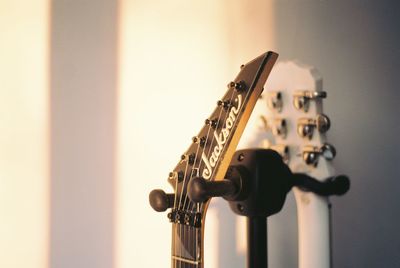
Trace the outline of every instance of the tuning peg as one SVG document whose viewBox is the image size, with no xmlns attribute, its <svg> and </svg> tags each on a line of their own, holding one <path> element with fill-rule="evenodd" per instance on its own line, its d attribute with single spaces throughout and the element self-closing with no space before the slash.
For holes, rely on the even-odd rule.
<svg viewBox="0 0 400 268">
<path fill-rule="evenodd" d="M 229 109 L 232 106 L 231 101 L 228 100 L 226 101 L 219 100 L 217 103 L 218 106 L 222 107 L 225 111 Z"/>
<path fill-rule="evenodd" d="M 149 195 L 149 201 L 151 206 L 154 210 L 158 212 L 162 212 L 168 209 L 169 208 L 173 207 L 174 203 L 174 199 L 175 195 L 173 194 L 166 194 L 163 190 L 158 189 L 152 190 Z"/>
<path fill-rule="evenodd" d="M 277 92 L 274 91 L 266 93 L 267 95 L 267 105 L 269 109 L 274 110 L 278 112 L 281 112 L 283 107 L 282 94 L 281 92 Z"/>
<path fill-rule="evenodd" d="M 216 119 L 206 119 L 205 122 L 205 124 L 210 126 L 211 128 L 215 129 L 218 125 L 218 120 Z"/>
<path fill-rule="evenodd" d="M 304 147 L 303 153 L 303 159 L 307 165 L 317 166 L 318 162 L 320 156 L 324 157 L 325 159 L 329 161 L 333 160 L 336 155 L 336 149 L 331 145 L 327 143 L 325 143 L 319 148 L 315 146 L 308 146 Z"/>
<path fill-rule="evenodd" d="M 270 130 L 272 131 L 273 135 L 278 136 L 279 136 L 283 139 L 285 139 L 287 134 L 287 127 L 286 120 L 284 119 L 273 119 L 269 120 L 267 119 L 263 116 L 260 116 L 261 120 L 264 126 L 265 130 L 269 131 Z"/>
<path fill-rule="evenodd" d="M 170 181 L 174 181 L 178 180 L 178 182 L 182 182 L 184 178 L 184 172 L 182 171 L 177 171 L 179 172 L 174 171 L 172 172 L 170 172 L 168 178 Z M 182 157 L 181 158 L 182 160 Z"/>
<path fill-rule="evenodd" d="M 326 160 L 330 161 L 334 159 L 336 155 L 336 150 L 334 146 L 330 144 L 326 143 L 324 143 L 323 146 L 321 146 L 320 150 L 321 154 Z"/>
<path fill-rule="evenodd" d="M 204 147 L 206 142 L 206 137 L 202 137 L 200 138 L 196 136 L 192 138 L 193 143 L 199 144 L 201 146 L 199 147 Z"/>
<path fill-rule="evenodd" d="M 242 80 L 238 82 L 233 82 L 233 81 L 228 84 L 228 88 L 233 88 L 237 91 L 242 91 L 246 90 L 246 85 L 244 81 Z"/>
<path fill-rule="evenodd" d="M 330 127 L 330 120 L 326 115 L 322 114 L 318 114 L 316 118 L 315 119 L 311 118 L 302 118 L 298 119 L 297 126 L 297 131 L 300 137 L 307 138 L 311 140 L 314 132 L 315 127 L 320 133 L 324 133 L 328 131 Z"/>
<path fill-rule="evenodd" d="M 191 154 L 183 154 L 181 157 L 181 162 L 185 162 L 187 161 L 189 165 L 193 165 L 195 160 L 195 156 L 197 156 L 193 153 Z"/>
<path fill-rule="evenodd" d="M 315 99 L 319 99 L 326 98 L 328 94 L 324 91 L 296 91 L 294 94 L 293 104 L 296 109 L 306 112 L 309 110 L 309 106 L 310 100 Z"/>
</svg>

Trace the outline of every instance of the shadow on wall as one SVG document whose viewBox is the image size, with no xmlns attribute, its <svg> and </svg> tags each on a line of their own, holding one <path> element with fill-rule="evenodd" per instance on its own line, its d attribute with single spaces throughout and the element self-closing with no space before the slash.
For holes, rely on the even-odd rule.
<svg viewBox="0 0 400 268">
<path fill-rule="evenodd" d="M 324 81 L 324 87 L 329 93 L 324 105 L 325 110 L 332 120 L 332 128 L 328 134 L 328 139 L 337 147 L 338 155 L 334 162 L 337 172 L 348 174 L 352 181 L 352 187 L 346 196 L 332 199 L 333 203 L 333 259 L 335 267 L 398 267 L 400 263 L 400 235 L 398 228 L 400 221 L 400 208 L 397 203 L 400 192 L 400 170 L 398 162 L 400 155 L 398 107 L 400 106 L 399 76 L 400 64 L 400 37 L 398 29 L 400 22 L 400 4 L 396 1 L 367 2 L 363 1 L 280 1 L 275 3 L 275 19 L 277 44 L 281 59 L 298 59 L 316 67 L 321 71 Z"/>
</svg>

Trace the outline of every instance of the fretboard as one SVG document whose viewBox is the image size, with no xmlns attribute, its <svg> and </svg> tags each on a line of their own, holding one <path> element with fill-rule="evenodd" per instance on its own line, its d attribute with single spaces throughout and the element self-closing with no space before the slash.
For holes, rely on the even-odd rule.
<svg viewBox="0 0 400 268">
<path fill-rule="evenodd" d="M 179 224 L 172 224 L 172 239 L 171 262 L 171 268 L 203 268 L 202 240 L 202 232 L 201 228 L 190 227 L 190 226 Z"/>
</svg>

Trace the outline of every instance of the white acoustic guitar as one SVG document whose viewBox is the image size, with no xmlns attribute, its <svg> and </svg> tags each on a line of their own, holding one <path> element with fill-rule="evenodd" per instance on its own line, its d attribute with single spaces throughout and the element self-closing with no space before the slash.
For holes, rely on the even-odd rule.
<svg viewBox="0 0 400 268">
<path fill-rule="evenodd" d="M 293 172 L 302 173 L 321 180 L 334 175 L 334 171 L 331 161 L 335 156 L 335 150 L 333 146 L 327 143 L 326 133 L 330 126 L 330 120 L 323 112 L 323 100 L 327 95 L 322 88 L 322 77 L 315 68 L 292 62 L 280 62 L 274 67 L 261 98 L 258 102 L 239 145 L 240 148 L 260 147 L 274 149 L 280 153 Z M 328 198 L 293 187 L 297 207 L 298 223 L 298 238 L 299 268 L 326 268 L 331 267 L 330 207 L 330 203 Z"/>
</svg>

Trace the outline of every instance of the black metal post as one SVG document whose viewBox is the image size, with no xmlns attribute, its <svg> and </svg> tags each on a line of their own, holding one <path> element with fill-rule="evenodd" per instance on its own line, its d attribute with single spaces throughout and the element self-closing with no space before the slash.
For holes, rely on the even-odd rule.
<svg viewBox="0 0 400 268">
<path fill-rule="evenodd" d="M 267 220 L 265 217 L 261 217 L 247 217 L 247 239 L 248 243 L 247 262 L 247 268 L 267 268 L 268 266 L 267 238 Z"/>
<path fill-rule="evenodd" d="M 298 186 L 302 189 L 310 191 L 322 196 L 341 195 L 347 192 L 350 186 L 349 178 L 344 175 L 329 178 L 322 182 L 305 174 L 297 173 L 293 174 L 277 152 L 266 149 L 246 149 L 235 152 L 224 179 L 212 181 L 199 177 L 191 179 L 188 185 L 188 193 L 191 200 L 196 203 L 203 202 L 212 197 L 221 196 L 228 200 L 232 211 L 236 214 L 247 217 L 247 237 L 248 245 L 247 268 L 268 268 L 267 235 L 267 217 L 276 214 L 282 209 L 287 194 L 293 186 Z M 172 196 L 159 190 L 151 192 L 150 202 L 156 211 L 162 211 L 173 205 Z"/>
</svg>

